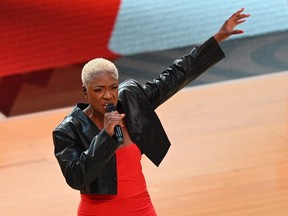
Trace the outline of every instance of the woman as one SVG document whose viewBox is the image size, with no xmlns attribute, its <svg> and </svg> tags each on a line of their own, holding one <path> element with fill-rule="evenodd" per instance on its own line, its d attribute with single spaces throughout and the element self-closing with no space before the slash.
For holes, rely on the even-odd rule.
<svg viewBox="0 0 288 216">
<path fill-rule="evenodd" d="M 78 216 L 91 215 L 97 215 L 154 216 L 156 213 L 147 190 L 140 163 L 141 155 L 145 154 L 157 167 L 168 151 L 170 143 L 164 130 L 154 110 L 181 89 L 205 71 L 223 58 L 224 54 L 220 48 L 219 43 L 232 35 L 244 33 L 233 28 L 244 21 L 250 14 L 243 14 L 244 8 L 235 13 L 227 20 L 216 34 L 201 45 L 194 47 L 190 53 L 175 61 L 174 64 L 161 73 L 159 77 L 141 86 L 136 80 L 127 80 L 119 85 L 117 68 L 113 63 L 105 59 L 100 58 L 92 60 L 83 67 L 81 76 L 84 94 L 87 100 L 88 104 L 78 104 L 53 131 L 53 137 L 55 148 L 55 155 L 68 185 L 75 189 L 80 190 L 81 198 L 78 210 Z M 121 127 L 120 135 L 123 135 L 123 142 L 119 142 L 115 134 L 115 128 Z M 106 110 L 112 105 L 112 110 Z"/>
</svg>

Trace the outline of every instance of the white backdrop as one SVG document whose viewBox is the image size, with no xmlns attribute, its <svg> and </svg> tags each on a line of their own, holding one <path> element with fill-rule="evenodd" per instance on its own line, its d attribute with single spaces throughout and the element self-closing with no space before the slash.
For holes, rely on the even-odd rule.
<svg viewBox="0 0 288 216">
<path fill-rule="evenodd" d="M 244 37 L 275 32 L 288 30 L 288 4 L 287 0 L 203 0 L 143 0 L 139 1 L 131 0 L 123 0 L 121 6 L 110 42 L 109 46 L 112 51 L 125 55 L 134 54 L 147 51 L 162 50 L 186 46 L 204 41 L 214 34 L 228 17 L 237 10 L 244 7 L 246 12 L 252 14 L 247 22 L 238 27 L 245 31 Z"/>
</svg>

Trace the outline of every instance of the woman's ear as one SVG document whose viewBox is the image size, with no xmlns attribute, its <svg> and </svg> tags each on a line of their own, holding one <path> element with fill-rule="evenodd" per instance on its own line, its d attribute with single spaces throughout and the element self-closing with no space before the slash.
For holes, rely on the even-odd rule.
<svg viewBox="0 0 288 216">
<path fill-rule="evenodd" d="M 83 85 L 82 84 L 82 89 L 84 93 L 85 97 L 87 97 L 87 90 L 85 86 Z"/>
<path fill-rule="evenodd" d="M 85 86 L 83 84 L 82 86 L 83 92 L 87 92 L 87 90 Z"/>
</svg>

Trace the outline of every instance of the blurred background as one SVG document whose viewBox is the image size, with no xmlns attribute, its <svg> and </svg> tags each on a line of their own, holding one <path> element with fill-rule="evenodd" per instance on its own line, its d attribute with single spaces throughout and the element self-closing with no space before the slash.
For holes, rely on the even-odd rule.
<svg viewBox="0 0 288 216">
<path fill-rule="evenodd" d="M 288 2 L 284 0 L 243 0 L 239 1 L 223 0 L 104 0 L 0 0 L 0 165 L 0 216 L 31 215 L 43 216 L 58 215 L 74 215 L 79 201 L 79 191 L 72 190 L 66 184 L 53 153 L 52 131 L 75 104 L 84 100 L 80 77 L 82 67 L 88 61 L 97 57 L 107 58 L 116 63 L 120 73 L 120 81 L 131 78 L 143 83 L 154 78 L 176 59 L 190 52 L 193 46 L 203 42 L 213 35 L 231 14 L 243 7 L 251 16 L 247 22 L 239 26 L 246 34 L 232 37 L 221 44 L 227 57 L 191 83 L 189 87 L 178 94 L 157 110 L 173 144 L 164 164 L 157 168 L 144 158 L 142 162 L 150 191 L 160 215 L 191 215 L 192 210 L 194 215 L 265 216 L 287 216 L 288 189 L 287 108 L 288 34 Z"/>
<path fill-rule="evenodd" d="M 82 94 L 80 77 L 81 69 L 84 63 L 95 57 L 102 57 L 107 58 L 115 62 L 120 72 L 120 79 L 134 78 L 142 82 L 153 78 L 173 62 L 177 58 L 189 52 L 192 46 L 203 42 L 213 35 L 227 18 L 238 9 L 245 7 L 245 13 L 251 13 L 251 19 L 238 27 L 245 31 L 244 35 L 234 37 L 224 42 L 222 46 L 227 56 L 225 60 L 218 64 L 190 85 L 198 85 L 283 71 L 288 70 L 288 30 L 287 1 L 251 0 L 238 1 L 224 0 L 208 0 L 204 1 L 188 0 L 175 1 L 171 0 L 145 0 L 141 1 L 125 0 L 121 1 L 113 0 L 100 1 L 92 0 L 75 0 L 71 1 L 61 0 L 1 0 L 0 5 L 0 103 L 0 110 L 1 118 L 71 106 L 83 99 Z"/>
</svg>

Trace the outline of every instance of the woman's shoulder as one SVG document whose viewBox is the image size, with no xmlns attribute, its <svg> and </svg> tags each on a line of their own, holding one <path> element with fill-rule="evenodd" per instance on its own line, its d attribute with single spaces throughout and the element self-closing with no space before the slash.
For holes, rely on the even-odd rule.
<svg viewBox="0 0 288 216">
<path fill-rule="evenodd" d="M 54 130 L 59 130 L 72 129 L 70 128 L 75 126 L 74 125 L 80 122 L 87 121 L 86 117 L 83 111 L 84 108 L 87 107 L 87 104 L 78 103 L 71 111 L 70 111 L 56 127 Z"/>
<path fill-rule="evenodd" d="M 145 96 L 145 92 L 142 84 L 140 84 L 137 80 L 133 79 L 127 79 L 119 84 L 119 97 L 123 96 L 124 95 L 136 95 L 141 96 L 143 93 Z"/>
<path fill-rule="evenodd" d="M 127 79 L 123 81 L 119 84 L 119 88 L 121 91 L 121 89 L 129 87 L 138 86 L 140 85 L 137 80 L 133 79 Z"/>
</svg>

